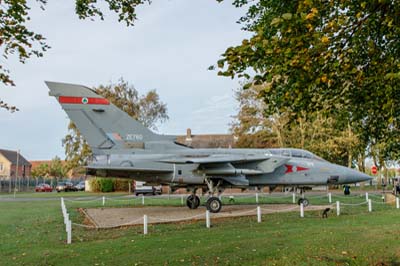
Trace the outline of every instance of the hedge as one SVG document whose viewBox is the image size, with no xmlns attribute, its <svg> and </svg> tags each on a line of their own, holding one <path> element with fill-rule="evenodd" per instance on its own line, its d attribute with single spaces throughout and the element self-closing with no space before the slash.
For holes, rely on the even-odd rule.
<svg viewBox="0 0 400 266">
<path fill-rule="evenodd" d="M 124 191 L 128 191 L 129 189 L 129 182 L 133 181 L 129 179 L 107 178 L 103 178 L 95 177 L 90 179 L 89 180 L 89 184 L 91 188 L 92 192 L 103 192 Z"/>
</svg>

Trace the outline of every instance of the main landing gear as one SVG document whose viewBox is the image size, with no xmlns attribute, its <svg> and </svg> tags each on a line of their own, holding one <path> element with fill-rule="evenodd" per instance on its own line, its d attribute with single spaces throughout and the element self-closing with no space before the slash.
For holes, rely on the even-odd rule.
<svg viewBox="0 0 400 266">
<path fill-rule="evenodd" d="M 186 205 L 187 205 L 189 209 L 196 209 L 198 208 L 200 204 L 200 200 L 199 197 L 194 194 L 190 195 L 189 195 L 186 200 Z"/>
<path fill-rule="evenodd" d="M 222 206 L 222 203 L 218 197 L 210 197 L 206 202 L 206 207 L 210 212 L 217 213 L 221 210 Z M 186 204 L 189 209 L 196 209 L 198 208 L 200 204 L 200 200 L 199 197 L 193 194 L 191 195 L 189 195 L 186 200 Z"/>
<path fill-rule="evenodd" d="M 210 196 L 205 203 L 206 209 L 213 213 L 217 213 L 221 210 L 222 206 L 221 200 L 217 197 L 213 195 L 216 193 L 220 194 L 219 193 L 223 191 L 219 188 L 222 183 L 221 179 L 220 181 L 218 181 L 215 185 L 214 181 L 210 180 L 210 179 L 206 178 L 205 182 L 207 185 Z M 191 191 L 191 195 L 188 196 L 186 200 L 186 204 L 188 208 L 192 209 L 196 209 L 198 208 L 200 204 L 200 200 L 196 193 L 197 188 L 192 188 Z"/>
<path fill-rule="evenodd" d="M 221 200 L 217 197 L 212 196 L 207 200 L 206 205 L 207 210 L 208 210 L 213 213 L 217 213 L 221 210 L 222 206 L 222 204 Z"/>
<path fill-rule="evenodd" d="M 215 193 L 219 193 L 218 194 L 222 192 L 219 187 L 222 183 L 222 181 L 220 180 L 215 184 L 214 185 L 214 181 L 206 177 L 205 182 L 207 185 L 209 193 L 211 197 L 209 197 L 206 203 L 206 209 L 213 213 L 217 213 L 221 210 L 222 206 L 222 204 L 221 200 L 217 197 L 214 196 Z"/>
</svg>

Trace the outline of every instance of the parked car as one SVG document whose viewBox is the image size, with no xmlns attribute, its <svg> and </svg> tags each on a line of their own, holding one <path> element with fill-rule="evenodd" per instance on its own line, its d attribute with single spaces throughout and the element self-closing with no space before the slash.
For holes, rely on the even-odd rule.
<svg viewBox="0 0 400 266">
<path fill-rule="evenodd" d="M 58 192 L 65 191 L 63 192 L 73 191 L 77 191 L 77 190 L 73 184 L 72 182 L 59 182 L 56 187 L 56 191 Z"/>
<path fill-rule="evenodd" d="M 141 194 L 144 195 L 148 194 L 151 195 L 161 195 L 162 193 L 162 187 L 160 186 L 147 186 L 146 187 L 145 182 L 136 181 L 135 183 L 135 187 L 134 194 L 137 196 Z"/>
<path fill-rule="evenodd" d="M 85 191 L 85 181 L 83 181 L 79 182 L 76 186 L 75 184 L 75 188 L 78 190 L 76 191 Z"/>
<path fill-rule="evenodd" d="M 53 188 L 49 185 L 44 183 L 40 183 L 42 184 L 39 184 L 35 187 L 35 191 L 38 192 L 52 192 L 53 190 Z"/>
</svg>

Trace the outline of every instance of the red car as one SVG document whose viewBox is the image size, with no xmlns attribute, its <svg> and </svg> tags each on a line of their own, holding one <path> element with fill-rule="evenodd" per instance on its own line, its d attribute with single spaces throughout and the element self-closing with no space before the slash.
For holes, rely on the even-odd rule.
<svg viewBox="0 0 400 266">
<path fill-rule="evenodd" d="M 53 190 L 53 189 L 50 185 L 46 184 L 42 183 L 44 184 L 39 184 L 35 187 L 35 191 L 38 192 L 52 192 Z"/>
</svg>

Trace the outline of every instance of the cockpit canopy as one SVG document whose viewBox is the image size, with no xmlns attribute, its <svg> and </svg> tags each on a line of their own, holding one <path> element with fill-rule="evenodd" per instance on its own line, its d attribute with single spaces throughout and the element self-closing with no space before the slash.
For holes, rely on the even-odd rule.
<svg viewBox="0 0 400 266">
<path fill-rule="evenodd" d="M 276 155 L 288 157 L 301 158 L 312 159 L 321 161 L 325 161 L 325 160 L 318 156 L 308 151 L 300 149 L 288 148 L 282 148 L 278 149 L 268 149 L 268 150 L 271 154 L 272 155 Z"/>
</svg>

